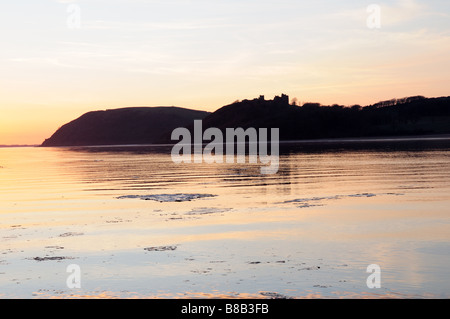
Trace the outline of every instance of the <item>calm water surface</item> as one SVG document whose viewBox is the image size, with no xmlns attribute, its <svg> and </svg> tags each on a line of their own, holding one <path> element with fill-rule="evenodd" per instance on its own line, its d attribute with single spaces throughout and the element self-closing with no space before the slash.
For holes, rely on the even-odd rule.
<svg viewBox="0 0 450 319">
<path fill-rule="evenodd" d="M 424 140 L 390 140 L 283 144 L 278 175 L 261 175 L 258 164 L 173 164 L 169 148 L 160 146 L 67 148 L 0 148 L 0 297 L 45 298 L 49 297 L 154 298 L 213 297 L 259 298 L 276 297 L 315 298 L 450 297 L 450 139 Z M 366 267 L 372 264 L 381 266 L 381 289 L 368 289 Z M 66 282 L 69 274 L 66 269 L 69 264 L 78 264 L 81 270 L 81 289 L 68 289 Z"/>
</svg>

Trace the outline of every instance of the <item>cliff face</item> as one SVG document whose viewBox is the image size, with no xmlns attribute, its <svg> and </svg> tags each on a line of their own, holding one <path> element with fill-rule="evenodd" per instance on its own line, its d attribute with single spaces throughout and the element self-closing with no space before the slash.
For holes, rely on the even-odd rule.
<svg viewBox="0 0 450 319">
<path fill-rule="evenodd" d="M 97 111 L 86 113 L 79 118 L 64 125 L 59 129 L 48 139 L 43 142 L 42 146 L 46 147 L 57 146 L 72 146 L 105 145 L 146 144 L 157 143 L 161 137 L 176 128 L 186 126 L 195 120 L 204 118 L 210 113 L 206 112 L 174 107 L 136 107 L 134 108 L 126 108 L 102 111 Z"/>
</svg>

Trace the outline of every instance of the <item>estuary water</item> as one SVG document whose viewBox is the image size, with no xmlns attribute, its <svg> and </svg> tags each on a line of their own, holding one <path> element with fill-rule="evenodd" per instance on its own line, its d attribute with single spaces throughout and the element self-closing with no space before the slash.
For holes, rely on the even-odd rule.
<svg viewBox="0 0 450 319">
<path fill-rule="evenodd" d="M 278 174 L 261 175 L 259 164 L 174 164 L 167 146 L 79 147 L 75 148 L 0 148 L 0 298 L 437 298 L 450 298 L 450 138 L 406 138 L 390 139 L 294 142 L 281 144 Z M 379 288 L 370 288 L 367 284 L 369 265 L 379 265 Z"/>
</svg>

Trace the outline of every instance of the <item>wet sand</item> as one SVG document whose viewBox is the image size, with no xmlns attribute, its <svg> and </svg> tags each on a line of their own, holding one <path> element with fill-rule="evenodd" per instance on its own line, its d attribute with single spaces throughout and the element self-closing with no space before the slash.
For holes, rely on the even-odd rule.
<svg viewBox="0 0 450 319">
<path fill-rule="evenodd" d="M 0 195 L 2 222 L 0 226 L 0 298 L 45 298 L 408 298 L 449 297 L 450 259 L 450 199 L 449 152 L 441 149 L 421 152 L 395 152 L 365 151 L 285 154 L 282 158 L 279 175 L 260 177 L 257 166 L 241 165 L 174 167 L 167 155 L 150 153 L 90 152 L 61 149 L 2 149 Z M 382 288 L 368 289 L 366 267 L 376 263 L 382 268 Z M 81 289 L 69 289 L 67 267 L 72 264 L 80 265 L 81 273 Z"/>
</svg>

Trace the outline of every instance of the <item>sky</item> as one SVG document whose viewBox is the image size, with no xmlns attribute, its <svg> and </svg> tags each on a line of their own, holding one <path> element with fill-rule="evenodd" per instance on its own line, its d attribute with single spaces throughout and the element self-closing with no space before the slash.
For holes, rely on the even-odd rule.
<svg viewBox="0 0 450 319">
<path fill-rule="evenodd" d="M 40 144 L 62 125 L 89 111 L 134 106 L 174 106 L 213 111 L 236 100 L 249 99 L 264 95 L 268 98 L 285 93 L 301 102 L 318 102 L 323 104 L 366 105 L 389 99 L 417 95 L 433 97 L 450 95 L 450 1 L 446 0 L 370 0 L 322 0 L 310 1 L 288 0 L 44 0 L 17 0 L 0 2 L 0 144 Z"/>
</svg>

